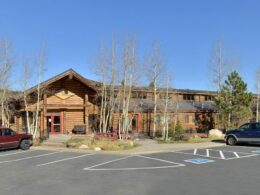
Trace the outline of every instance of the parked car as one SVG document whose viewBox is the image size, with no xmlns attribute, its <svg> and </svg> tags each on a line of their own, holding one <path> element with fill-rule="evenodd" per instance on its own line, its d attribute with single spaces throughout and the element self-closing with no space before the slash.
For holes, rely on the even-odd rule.
<svg viewBox="0 0 260 195">
<path fill-rule="evenodd" d="M 227 131 L 225 135 L 225 140 L 227 145 L 235 145 L 238 143 L 260 143 L 260 122 L 255 122 L 251 123 L 248 123 L 244 124 L 237 129 Z"/>
<path fill-rule="evenodd" d="M 7 128 L 0 128 L 0 149 L 18 148 L 20 148 L 23 150 L 28 150 L 31 146 L 33 142 L 32 139 L 32 135 L 30 134 L 19 134 L 12 130 L 13 129 Z"/>
</svg>

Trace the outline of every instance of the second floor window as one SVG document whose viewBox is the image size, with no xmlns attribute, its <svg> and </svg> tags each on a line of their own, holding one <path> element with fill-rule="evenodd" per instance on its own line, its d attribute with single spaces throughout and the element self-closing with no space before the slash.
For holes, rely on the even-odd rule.
<svg viewBox="0 0 260 195">
<path fill-rule="evenodd" d="M 195 100 L 195 99 L 193 94 L 183 94 L 183 100 Z"/>
<path fill-rule="evenodd" d="M 205 101 L 212 101 L 213 100 L 212 96 L 208 95 L 205 95 Z"/>
<path fill-rule="evenodd" d="M 144 99 L 148 98 L 147 97 L 146 93 L 140 92 L 132 92 L 132 98 Z"/>
</svg>

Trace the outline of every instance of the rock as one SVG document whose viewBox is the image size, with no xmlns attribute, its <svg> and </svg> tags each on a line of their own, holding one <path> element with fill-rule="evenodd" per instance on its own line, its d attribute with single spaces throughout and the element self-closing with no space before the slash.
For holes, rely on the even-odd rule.
<svg viewBox="0 0 260 195">
<path fill-rule="evenodd" d="M 223 132 L 221 130 L 215 129 L 213 129 L 209 131 L 209 136 L 212 137 L 216 137 L 223 138 L 224 136 Z"/>
<path fill-rule="evenodd" d="M 101 148 L 99 147 L 95 147 L 94 150 L 97 151 L 101 151 Z"/>
<path fill-rule="evenodd" d="M 83 144 L 78 148 L 81 149 L 89 149 L 88 145 Z"/>
<path fill-rule="evenodd" d="M 69 148 L 75 148 L 76 147 L 76 143 L 67 143 L 66 147 L 67 146 Z"/>
</svg>

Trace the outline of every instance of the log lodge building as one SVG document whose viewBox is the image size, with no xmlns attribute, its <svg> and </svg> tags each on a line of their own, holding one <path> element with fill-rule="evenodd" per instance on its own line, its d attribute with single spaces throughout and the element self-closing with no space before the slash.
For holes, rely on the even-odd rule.
<svg viewBox="0 0 260 195">
<path fill-rule="evenodd" d="M 70 134 L 76 125 L 85 125 L 87 132 L 99 131 L 98 119 L 99 109 L 96 99 L 97 92 L 101 85 L 100 83 L 85 78 L 71 69 L 70 69 L 40 84 L 42 93 L 41 96 L 39 118 L 39 136 L 49 134 Z M 204 131 L 214 128 L 217 115 L 217 111 L 213 101 L 216 92 L 195 90 L 171 89 L 169 92 L 169 98 L 174 102 L 178 102 L 178 112 L 174 115 L 181 124 L 183 129 L 198 130 Z M 132 132 L 139 132 L 148 133 L 152 131 L 152 124 L 154 119 L 153 114 L 153 88 L 145 87 L 134 87 L 132 90 L 132 95 L 129 108 L 129 115 L 132 119 L 130 124 Z M 16 112 L 11 127 L 17 131 L 25 131 L 26 127 L 26 116 L 23 96 L 15 99 Z M 37 86 L 26 91 L 28 98 L 28 111 L 31 112 L 36 110 L 35 95 L 37 91 Z M 113 130 L 116 130 L 118 125 L 116 119 L 119 113 L 115 113 L 113 124 Z M 176 106 L 169 105 L 169 112 L 176 110 Z M 158 106 L 158 117 L 160 114 L 160 97 L 159 95 Z M 158 126 L 158 131 L 161 129 Z"/>
</svg>

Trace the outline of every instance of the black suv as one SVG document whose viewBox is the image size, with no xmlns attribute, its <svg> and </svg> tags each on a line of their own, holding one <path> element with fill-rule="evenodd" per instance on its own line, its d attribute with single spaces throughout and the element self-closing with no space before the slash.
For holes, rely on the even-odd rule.
<svg viewBox="0 0 260 195">
<path fill-rule="evenodd" d="M 260 143 L 260 122 L 255 122 L 251 123 L 248 123 L 244 124 L 237 129 L 227 131 L 225 135 L 225 140 L 227 145 L 235 145 L 238 143 Z"/>
</svg>

